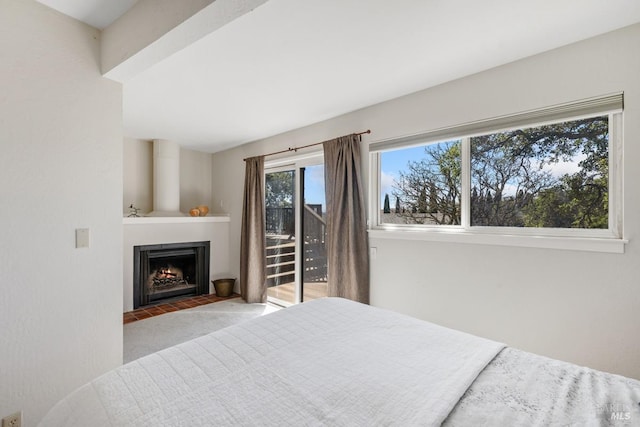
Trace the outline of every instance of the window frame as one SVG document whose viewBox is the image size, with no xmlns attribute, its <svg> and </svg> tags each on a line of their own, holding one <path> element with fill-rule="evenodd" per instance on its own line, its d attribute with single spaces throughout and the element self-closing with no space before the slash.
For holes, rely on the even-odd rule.
<svg viewBox="0 0 640 427">
<path fill-rule="evenodd" d="M 425 133 L 370 143 L 369 176 L 370 187 L 369 199 L 370 237 L 448 242 L 473 243 L 507 246 L 513 246 L 623 253 L 625 245 L 628 241 L 623 238 L 623 196 L 622 173 L 623 94 L 619 93 L 523 113 L 431 131 Z M 608 213 L 609 225 L 607 229 L 544 228 L 531 227 L 474 226 L 470 225 L 471 160 L 470 139 L 475 136 L 600 116 L 609 115 L 609 200 Z M 390 224 L 381 222 L 381 152 L 431 144 L 455 139 L 461 139 L 462 186 L 461 191 L 461 225 Z"/>
</svg>

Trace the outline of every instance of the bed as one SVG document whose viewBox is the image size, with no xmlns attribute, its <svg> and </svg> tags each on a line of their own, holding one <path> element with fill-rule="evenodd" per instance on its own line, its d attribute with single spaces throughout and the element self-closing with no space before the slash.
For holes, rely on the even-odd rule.
<svg viewBox="0 0 640 427">
<path fill-rule="evenodd" d="M 516 350 L 499 343 L 449 329 L 396 313 L 338 298 L 324 298 L 295 306 L 215 332 L 141 358 L 107 373 L 80 388 L 54 406 L 40 423 L 41 427 L 60 426 L 359 426 L 539 426 L 640 425 L 640 382 Z"/>
</svg>

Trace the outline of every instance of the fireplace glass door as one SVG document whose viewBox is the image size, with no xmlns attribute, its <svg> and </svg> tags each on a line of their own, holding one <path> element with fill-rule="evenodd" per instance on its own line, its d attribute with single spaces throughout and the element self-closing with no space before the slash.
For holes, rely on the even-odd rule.
<svg viewBox="0 0 640 427">
<path fill-rule="evenodd" d="M 208 293 L 210 241 L 194 242 L 151 245 L 134 246 L 134 308 L 150 304 L 154 304 L 160 301 L 193 295 L 199 295 Z"/>
<path fill-rule="evenodd" d="M 193 249 L 186 249 L 167 251 L 162 251 L 158 253 L 151 252 L 148 256 L 148 266 L 147 279 L 148 297 L 150 303 L 161 299 L 182 295 L 195 294 L 196 290 L 196 251 Z"/>
</svg>

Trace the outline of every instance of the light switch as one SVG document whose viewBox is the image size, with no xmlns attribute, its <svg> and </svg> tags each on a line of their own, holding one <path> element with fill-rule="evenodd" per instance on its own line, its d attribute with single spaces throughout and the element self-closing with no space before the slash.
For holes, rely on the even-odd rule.
<svg viewBox="0 0 640 427">
<path fill-rule="evenodd" d="M 370 247 L 370 258 L 371 260 L 375 260 L 377 257 L 377 247 Z"/>
<path fill-rule="evenodd" d="M 85 228 L 81 229 L 76 229 L 76 248 L 88 248 L 89 246 L 89 229 Z"/>
</svg>

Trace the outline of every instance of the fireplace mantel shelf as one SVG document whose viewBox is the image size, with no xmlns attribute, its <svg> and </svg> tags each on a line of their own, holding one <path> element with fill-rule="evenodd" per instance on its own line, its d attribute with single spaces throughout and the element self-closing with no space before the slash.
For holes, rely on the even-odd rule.
<svg viewBox="0 0 640 427">
<path fill-rule="evenodd" d="M 159 224 L 182 223 L 197 223 L 220 222 L 230 222 L 230 216 L 227 214 L 217 214 L 215 215 L 210 215 L 202 217 L 193 217 L 189 216 L 177 217 L 123 217 L 123 225 L 136 224 Z"/>
</svg>

